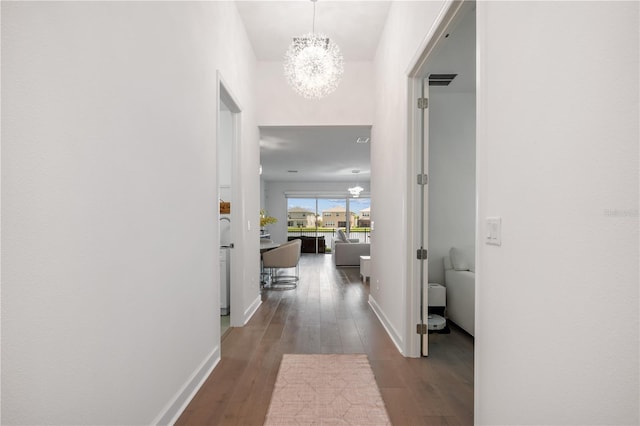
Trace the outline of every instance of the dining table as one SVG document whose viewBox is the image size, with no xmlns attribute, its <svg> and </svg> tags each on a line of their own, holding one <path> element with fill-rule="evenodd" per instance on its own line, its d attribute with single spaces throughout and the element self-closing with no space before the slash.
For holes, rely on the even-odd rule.
<svg viewBox="0 0 640 426">
<path fill-rule="evenodd" d="M 273 241 L 269 239 L 260 239 L 260 253 L 279 247 L 282 244 Z"/>
</svg>

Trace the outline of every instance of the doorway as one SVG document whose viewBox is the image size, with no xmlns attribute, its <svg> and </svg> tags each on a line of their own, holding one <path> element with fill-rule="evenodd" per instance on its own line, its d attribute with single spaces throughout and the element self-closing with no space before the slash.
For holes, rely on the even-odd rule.
<svg viewBox="0 0 640 426">
<path fill-rule="evenodd" d="M 419 179 L 413 181 L 411 222 L 417 231 L 410 242 L 412 252 L 418 251 L 410 266 L 413 285 L 410 293 L 411 323 L 418 319 L 418 332 L 412 327 L 407 332 L 415 355 L 428 356 L 431 342 L 446 346 L 448 334 L 454 326 L 456 332 L 473 335 L 473 327 L 466 324 L 468 317 L 473 318 L 475 306 L 475 288 L 472 283 L 465 291 L 464 300 L 460 300 L 459 290 L 453 285 L 447 287 L 447 268 L 450 264 L 450 252 L 464 250 L 471 264 L 475 265 L 476 218 L 475 145 L 475 81 L 476 77 L 475 54 L 475 2 L 452 2 L 423 51 L 410 75 L 410 93 L 417 111 L 410 117 L 412 133 L 410 148 L 414 158 L 410 165 Z M 462 303 L 467 313 L 464 326 L 458 327 L 449 314 L 459 310 Z"/>
<path fill-rule="evenodd" d="M 236 175 L 237 153 L 240 135 L 240 124 L 241 110 L 218 71 L 217 77 L 218 85 L 217 120 L 217 172 L 219 213 L 217 220 L 218 225 L 220 266 L 220 336 L 222 337 L 229 328 L 241 321 L 241 302 L 238 292 L 237 278 L 238 260 L 234 254 L 235 242 L 238 232 L 237 225 L 239 216 L 237 205 L 238 179 Z"/>
</svg>

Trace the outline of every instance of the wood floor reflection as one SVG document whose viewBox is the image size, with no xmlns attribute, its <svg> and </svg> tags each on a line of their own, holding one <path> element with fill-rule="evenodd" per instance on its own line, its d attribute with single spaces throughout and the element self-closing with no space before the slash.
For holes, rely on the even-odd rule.
<svg viewBox="0 0 640 426">
<path fill-rule="evenodd" d="M 405 358 L 398 351 L 368 304 L 368 286 L 361 283 L 358 267 L 334 268 L 330 255 L 314 255 L 304 254 L 300 264 L 300 283 L 296 290 L 262 292 L 263 303 L 250 322 L 244 328 L 231 328 L 222 341 L 222 359 L 179 419 L 176 425 L 263 425 L 283 353 L 364 353 L 368 356 L 391 421 L 395 425 L 473 425 L 473 338 L 453 325 L 451 334 L 430 335 L 430 357 L 418 359 Z"/>
</svg>

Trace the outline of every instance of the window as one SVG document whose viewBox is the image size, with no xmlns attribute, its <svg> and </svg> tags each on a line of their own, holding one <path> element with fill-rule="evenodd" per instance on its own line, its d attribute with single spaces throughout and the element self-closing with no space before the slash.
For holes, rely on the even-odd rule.
<svg viewBox="0 0 640 426">
<path fill-rule="evenodd" d="M 336 229 L 341 228 L 346 230 L 350 239 L 357 239 L 361 242 L 369 242 L 370 222 L 370 198 L 318 198 L 314 197 L 300 198 L 287 197 L 288 227 L 288 237 L 306 237 L 316 241 L 316 249 L 318 253 L 330 252 L 331 240 L 335 235 Z"/>
</svg>

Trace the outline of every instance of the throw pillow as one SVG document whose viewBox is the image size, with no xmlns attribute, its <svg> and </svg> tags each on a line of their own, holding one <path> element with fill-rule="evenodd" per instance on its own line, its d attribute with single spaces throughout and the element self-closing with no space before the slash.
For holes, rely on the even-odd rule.
<svg viewBox="0 0 640 426">
<path fill-rule="evenodd" d="M 337 237 L 340 242 L 348 243 L 350 242 L 347 237 L 345 233 L 342 229 L 338 229 L 337 232 Z"/>
<path fill-rule="evenodd" d="M 470 265 L 466 258 L 465 254 L 459 249 L 453 246 L 450 250 L 450 256 L 453 267 L 456 271 L 466 271 L 470 269 Z"/>
</svg>

